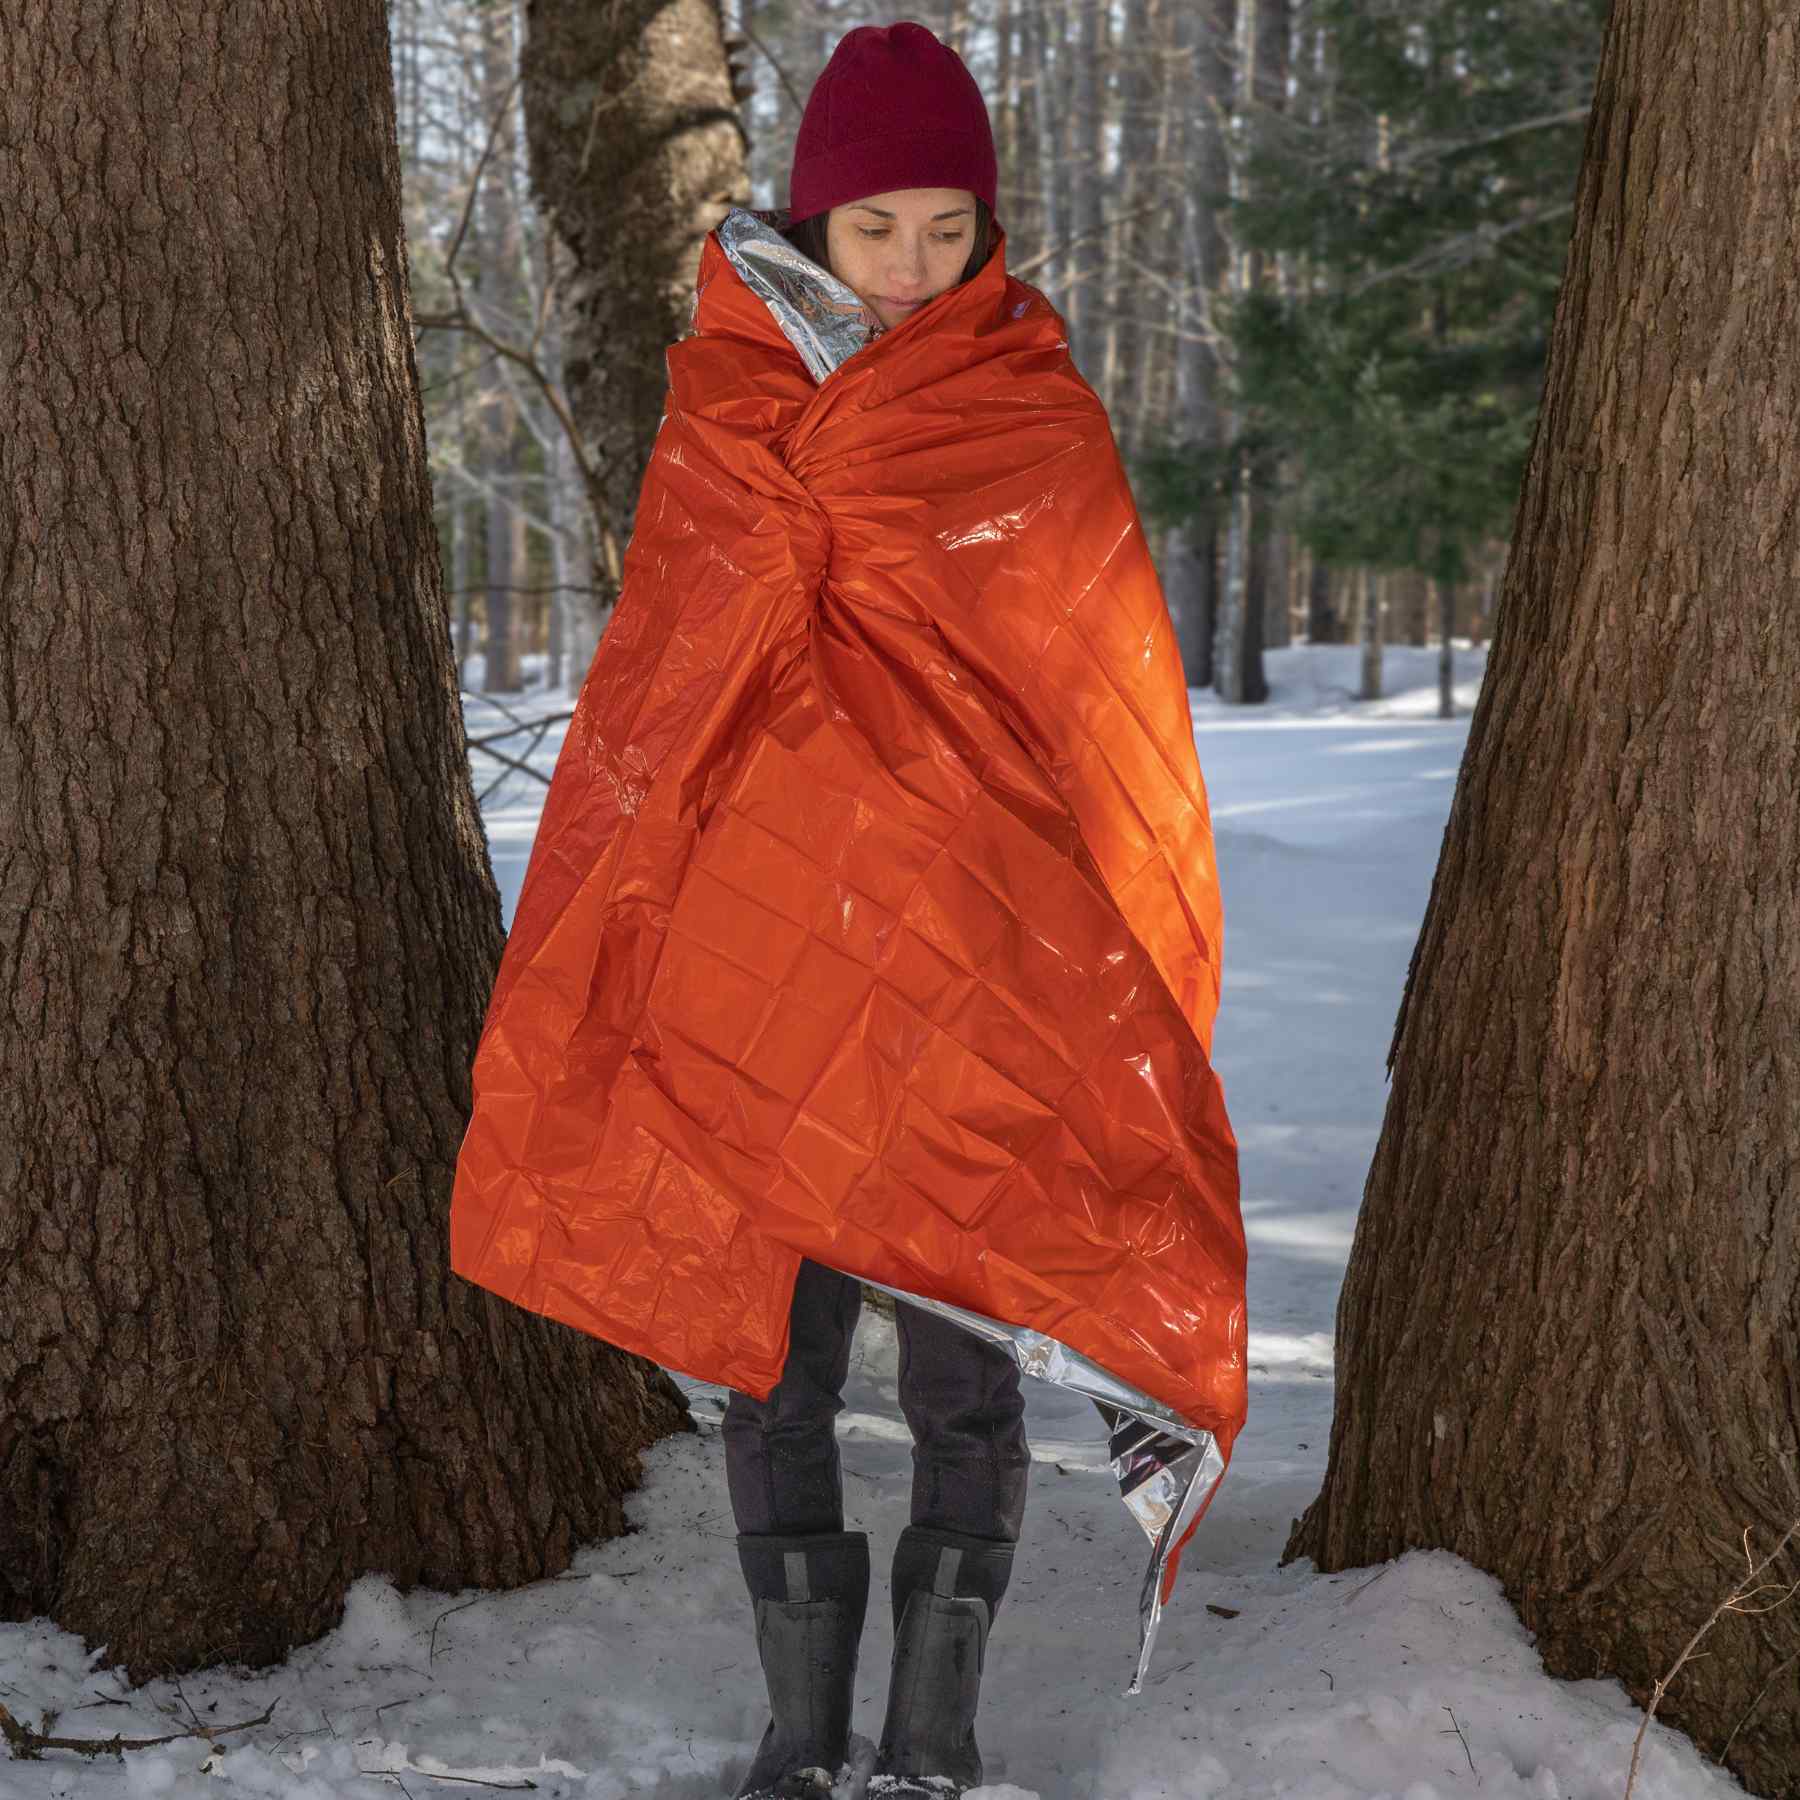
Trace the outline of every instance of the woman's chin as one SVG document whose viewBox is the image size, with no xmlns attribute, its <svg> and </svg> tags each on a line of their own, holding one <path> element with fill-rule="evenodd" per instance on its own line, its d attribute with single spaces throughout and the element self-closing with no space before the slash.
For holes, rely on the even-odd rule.
<svg viewBox="0 0 1800 1800">
<path fill-rule="evenodd" d="M 921 301 L 907 306 L 896 306 L 888 303 L 876 302 L 873 307 L 884 328 L 891 329 L 915 314 L 927 302 Z"/>
</svg>

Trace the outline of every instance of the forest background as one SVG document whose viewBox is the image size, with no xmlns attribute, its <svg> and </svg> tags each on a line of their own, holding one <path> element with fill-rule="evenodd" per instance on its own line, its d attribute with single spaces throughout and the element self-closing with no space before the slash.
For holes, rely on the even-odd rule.
<svg viewBox="0 0 1800 1800">
<path fill-rule="evenodd" d="M 1486 636 L 1535 415 L 1605 11 L 1599 0 L 1146 0 L 925 0 L 912 10 L 965 56 L 987 96 L 1000 159 L 999 204 L 1012 273 L 1042 288 L 1066 318 L 1076 362 L 1105 402 L 1149 522 L 1191 682 L 1236 703 L 1266 698 L 1260 651 L 1297 640 L 1363 643 L 1362 693 L 1379 695 L 1382 642 L 1443 646 L 1441 709 L 1450 711 L 1451 640 Z M 838 39 L 852 26 L 906 15 L 840 0 L 726 0 L 722 17 L 731 101 L 748 155 L 720 157 L 721 189 L 656 220 L 661 263 L 604 213 L 558 236 L 528 170 L 532 105 L 582 108 L 586 70 L 548 68 L 520 77 L 527 22 L 515 0 L 394 0 L 390 9 L 414 299 L 440 539 L 465 682 L 499 696 L 519 690 L 528 666 L 553 689 L 578 687 L 613 598 L 640 453 L 604 495 L 581 467 L 580 431 L 566 398 L 570 306 L 655 314 L 654 298 L 731 203 L 780 207 L 802 102 Z M 674 80 L 717 41 L 677 30 L 631 73 L 631 86 Z M 576 181 L 593 172 L 616 93 L 601 76 L 587 102 Z M 551 46 L 563 7 L 538 5 L 536 31 Z M 573 351 L 584 367 L 610 350 L 590 340 Z M 641 347 L 616 333 L 609 354 L 623 362 Z M 540 170 L 557 151 L 540 125 Z"/>
</svg>

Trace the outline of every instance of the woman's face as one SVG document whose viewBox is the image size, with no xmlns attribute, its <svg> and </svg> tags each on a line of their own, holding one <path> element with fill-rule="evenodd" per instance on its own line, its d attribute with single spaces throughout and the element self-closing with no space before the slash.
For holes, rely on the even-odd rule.
<svg viewBox="0 0 1800 1800">
<path fill-rule="evenodd" d="M 827 219 L 827 247 L 831 270 L 876 312 L 884 327 L 895 327 L 927 301 L 956 284 L 969 255 L 975 224 L 975 196 L 968 190 L 913 188 L 870 196 L 855 203 L 831 209 Z"/>
</svg>

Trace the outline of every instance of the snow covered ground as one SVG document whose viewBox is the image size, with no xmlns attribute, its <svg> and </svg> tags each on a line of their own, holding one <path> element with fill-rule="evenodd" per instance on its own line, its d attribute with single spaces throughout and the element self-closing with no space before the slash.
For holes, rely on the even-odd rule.
<svg viewBox="0 0 1800 1800">
<path fill-rule="evenodd" d="M 1334 1302 L 1385 1100 L 1384 1059 L 1468 727 L 1435 720 L 1435 652 L 1390 651 L 1387 701 L 1355 704 L 1356 652 L 1305 648 L 1271 654 L 1272 705 L 1247 713 L 1196 697 L 1195 728 L 1214 809 L 1227 912 L 1226 987 L 1214 1049 L 1243 1151 L 1244 1212 L 1250 1243 L 1252 1410 L 1224 1488 L 1188 1551 L 1144 1695 L 1126 1699 L 1146 1543 L 1116 1498 L 1092 1407 L 1033 1383 L 1028 1419 L 1035 1457 L 1025 1541 L 991 1643 L 981 1733 L 993 1800 L 1336 1800 L 1391 1795 L 1396 1800 L 1619 1800 L 1640 1716 L 1615 1683 L 1550 1681 L 1492 1580 L 1444 1553 L 1333 1577 L 1276 1565 L 1290 1522 L 1318 1489 L 1329 1430 Z M 117 1758 L 0 1762 L 0 1798 L 267 1795 L 306 1800 L 534 1787 L 539 1794 L 703 1800 L 733 1792 L 765 1717 L 723 1478 L 716 1391 L 691 1386 L 699 1431 L 653 1450 L 629 1537 L 584 1551 L 564 1578 L 510 1594 L 399 1593 L 378 1577 L 357 1584 L 339 1628 L 267 1672 L 211 1673 L 131 1691 L 72 1638 L 43 1625 L 0 1627 L 0 1701 L 29 1725 L 54 1708 L 64 1734 L 145 1736 L 275 1712 L 221 1755 L 194 1739 Z M 909 1438 L 897 1410 L 892 1326 L 866 1317 L 841 1430 L 851 1526 L 869 1530 L 879 1572 L 905 1519 Z M 1636 1789 L 1642 1800 L 1698 1800 L 1742 1792 L 1676 1734 L 1653 1727 Z M 509 910 L 521 878 L 543 790 L 514 776 L 487 809 L 494 859 Z M 883 1579 L 870 1608 L 857 1715 L 861 1772 L 872 1758 L 891 1636 Z M 1473 704 L 1481 658 L 1463 653 L 1462 707 Z M 498 728 L 492 709 L 471 707 L 472 730 Z M 554 730 L 533 760 L 551 766 Z"/>
</svg>

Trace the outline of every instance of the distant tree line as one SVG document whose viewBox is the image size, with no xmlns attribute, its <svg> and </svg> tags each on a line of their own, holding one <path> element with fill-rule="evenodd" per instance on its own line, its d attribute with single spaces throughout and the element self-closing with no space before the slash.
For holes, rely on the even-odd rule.
<svg viewBox="0 0 1800 1800">
<path fill-rule="evenodd" d="M 914 8 L 968 59 L 988 97 L 1001 161 L 1000 206 L 1013 271 L 1044 289 L 1068 319 L 1074 356 L 1107 404 L 1151 524 L 1191 680 L 1238 702 L 1264 697 L 1261 650 L 1293 638 L 1363 643 L 1365 692 L 1380 691 L 1380 644 L 1486 636 L 1537 403 L 1606 0 L 1121 0 L 937 0 Z M 680 334 L 700 242 L 730 204 L 780 205 L 803 98 L 844 31 L 890 15 L 841 0 L 682 0 L 680 7 L 591 9 L 563 0 L 392 0 L 400 140 L 438 521 L 464 672 L 494 693 L 519 687 L 525 655 L 552 687 L 578 685 L 614 596 L 635 493 L 661 406 L 661 346 Z"/>
</svg>

